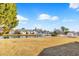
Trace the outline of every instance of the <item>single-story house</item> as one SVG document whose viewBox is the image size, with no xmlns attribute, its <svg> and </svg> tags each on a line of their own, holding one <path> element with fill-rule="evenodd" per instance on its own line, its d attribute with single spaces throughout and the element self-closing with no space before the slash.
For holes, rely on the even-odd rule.
<svg viewBox="0 0 79 59">
<path fill-rule="evenodd" d="M 67 32 L 67 37 L 77 37 L 77 33 L 75 32 L 69 32 L 68 34 Z"/>
</svg>

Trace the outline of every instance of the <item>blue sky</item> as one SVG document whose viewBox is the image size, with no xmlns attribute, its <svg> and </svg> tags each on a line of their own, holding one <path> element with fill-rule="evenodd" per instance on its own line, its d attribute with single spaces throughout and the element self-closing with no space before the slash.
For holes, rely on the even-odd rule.
<svg viewBox="0 0 79 59">
<path fill-rule="evenodd" d="M 75 31 L 79 31 L 79 4 L 75 3 L 17 3 L 17 17 L 19 21 L 19 23 L 17 27 L 15 28 L 19 28 L 34 29 L 35 27 L 39 28 L 53 31 L 55 28 L 61 28 L 59 27 L 64 26 L 68 28 L 73 31 L 74 30 Z"/>
</svg>

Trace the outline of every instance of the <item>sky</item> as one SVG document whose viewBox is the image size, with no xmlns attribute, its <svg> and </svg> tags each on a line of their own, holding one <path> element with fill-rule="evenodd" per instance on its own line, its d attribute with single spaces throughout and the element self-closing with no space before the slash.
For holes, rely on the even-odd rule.
<svg viewBox="0 0 79 59">
<path fill-rule="evenodd" d="M 18 3 L 16 4 L 17 8 L 17 18 L 19 21 L 18 27 L 17 25 L 16 28 L 20 28 L 33 29 L 36 27 L 40 29 L 48 30 L 53 31 L 56 27 L 58 29 L 62 26 L 64 26 L 68 28 L 72 31 L 79 31 L 79 4 L 77 3 Z"/>
</svg>

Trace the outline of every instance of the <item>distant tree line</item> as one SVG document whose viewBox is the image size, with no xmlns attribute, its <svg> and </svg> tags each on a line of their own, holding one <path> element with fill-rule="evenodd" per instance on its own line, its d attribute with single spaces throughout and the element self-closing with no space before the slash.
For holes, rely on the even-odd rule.
<svg viewBox="0 0 79 59">
<path fill-rule="evenodd" d="M 51 34 L 51 36 L 57 36 L 59 34 L 67 35 L 67 34 L 69 31 L 69 29 L 63 26 L 59 29 L 55 29 Z"/>
</svg>

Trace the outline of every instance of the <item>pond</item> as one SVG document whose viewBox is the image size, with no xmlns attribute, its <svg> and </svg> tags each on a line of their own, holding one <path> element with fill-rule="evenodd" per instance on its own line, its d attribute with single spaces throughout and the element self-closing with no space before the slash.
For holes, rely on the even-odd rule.
<svg viewBox="0 0 79 59">
<path fill-rule="evenodd" d="M 38 37 L 44 37 L 41 35 L 9 35 L 11 36 L 7 35 L 9 36 L 0 36 L 0 39 L 6 39 L 17 38 L 27 38 Z"/>
</svg>

